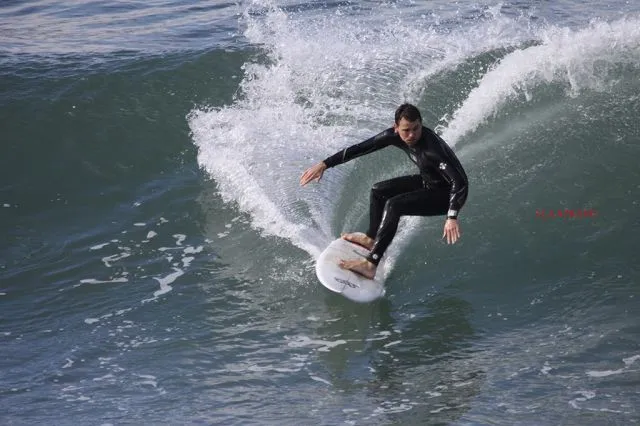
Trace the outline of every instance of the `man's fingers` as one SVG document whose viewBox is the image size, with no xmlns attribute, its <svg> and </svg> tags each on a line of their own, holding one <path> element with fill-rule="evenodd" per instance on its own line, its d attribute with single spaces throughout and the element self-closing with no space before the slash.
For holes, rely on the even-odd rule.
<svg viewBox="0 0 640 426">
<path fill-rule="evenodd" d="M 306 171 L 305 171 L 300 180 L 300 184 L 303 186 L 307 184 L 313 177 L 313 173 L 308 170 Z"/>
<path fill-rule="evenodd" d="M 444 230 L 442 237 L 442 239 L 446 239 L 447 244 L 455 244 L 460 237 L 461 235 L 460 230 L 456 223 L 454 226 L 448 223 L 449 226 L 445 225 Z"/>
<path fill-rule="evenodd" d="M 303 174 L 300 179 L 300 185 L 303 186 L 313 180 L 319 182 L 321 178 L 323 173 L 319 171 L 314 167 L 311 168 L 306 170 Z"/>
<path fill-rule="evenodd" d="M 447 243 L 450 244 L 455 244 L 460 237 L 460 234 L 459 229 L 446 229 L 443 234 L 442 238 L 444 239 L 446 238 Z"/>
</svg>

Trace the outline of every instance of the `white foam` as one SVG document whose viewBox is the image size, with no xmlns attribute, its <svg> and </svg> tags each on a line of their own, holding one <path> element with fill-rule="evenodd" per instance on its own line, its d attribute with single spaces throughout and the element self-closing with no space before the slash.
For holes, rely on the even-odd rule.
<svg viewBox="0 0 640 426">
<path fill-rule="evenodd" d="M 624 373 L 625 369 L 620 369 L 616 370 L 609 370 L 597 371 L 595 370 L 587 371 L 586 374 L 591 377 L 605 377 L 613 375 L 616 375 Z"/>
<path fill-rule="evenodd" d="M 312 380 L 316 381 L 329 385 L 331 385 L 331 382 L 328 381 L 319 377 L 312 375 L 309 376 Z"/>
<path fill-rule="evenodd" d="M 203 246 L 198 246 L 197 248 L 191 247 L 186 247 L 183 251 L 184 254 L 194 254 L 201 253 L 203 250 Z"/>
<path fill-rule="evenodd" d="M 169 292 L 173 289 L 170 284 L 174 282 L 176 279 L 184 274 L 184 272 L 182 269 L 174 268 L 174 272 L 162 278 L 154 277 L 154 279 L 160 283 L 160 289 L 153 293 L 155 299 L 156 298 Z"/>
<path fill-rule="evenodd" d="M 385 400 L 385 405 L 377 407 L 374 411 L 374 415 L 385 414 L 389 414 L 398 413 L 410 410 L 413 408 L 413 405 L 402 402 L 398 404 L 394 404 Z M 431 411 L 433 413 L 437 411 Z"/>
<path fill-rule="evenodd" d="M 375 334 L 376 337 L 372 337 L 364 340 L 368 342 L 373 341 L 385 340 L 387 339 L 391 336 L 391 332 L 389 331 L 381 331 L 381 332 Z"/>
<path fill-rule="evenodd" d="M 140 383 L 144 385 L 149 385 L 155 388 L 157 388 L 158 383 L 156 377 L 152 375 L 136 374 L 137 377 L 144 379 L 144 380 Z"/>
<path fill-rule="evenodd" d="M 115 377 L 113 374 L 109 373 L 103 376 L 95 378 L 92 380 L 97 382 L 114 379 Z"/>
<path fill-rule="evenodd" d="M 635 355 L 630 357 L 621 359 L 625 365 L 624 368 L 612 370 L 590 370 L 586 372 L 586 375 L 599 378 L 622 374 L 633 371 L 628 368 L 636 362 L 636 361 L 640 360 L 640 355 Z"/>
<path fill-rule="evenodd" d="M 569 406 L 570 405 L 574 408 L 578 409 L 580 408 L 578 404 L 578 402 L 584 402 L 592 399 L 596 397 L 596 392 L 594 391 L 587 390 L 585 391 L 580 391 L 574 392 L 579 395 L 581 395 L 579 397 L 572 399 L 574 400 L 569 401 Z"/>
<path fill-rule="evenodd" d="M 311 347 L 319 346 L 318 351 L 325 352 L 329 351 L 330 349 L 340 345 L 346 344 L 348 341 L 340 339 L 335 341 L 320 340 L 312 339 L 307 336 L 295 336 L 297 337 L 287 339 L 288 341 L 287 346 L 296 348 L 313 346 Z"/>
<path fill-rule="evenodd" d="M 106 243 L 104 243 L 92 246 L 91 248 L 90 246 L 90 250 L 98 250 L 104 247 L 109 245 L 110 243 L 108 242 Z"/>
<path fill-rule="evenodd" d="M 235 372 L 240 373 L 244 373 L 248 371 L 256 373 L 288 373 L 299 372 L 304 365 L 304 363 L 299 363 L 287 363 L 287 367 L 280 367 L 272 365 L 258 365 L 254 363 L 249 364 L 245 363 L 226 365 L 225 367 L 225 371 Z"/>
<path fill-rule="evenodd" d="M 127 251 L 123 251 L 122 253 L 104 257 L 103 256 L 102 261 L 105 265 L 105 266 L 110 268 L 112 263 L 123 259 L 131 256 L 131 253 L 129 248 L 123 248 Z"/>
<path fill-rule="evenodd" d="M 453 113 L 452 120 L 444 130 L 442 135 L 450 144 L 454 144 L 466 134 L 473 131 L 487 119 L 499 111 L 502 105 L 515 99 L 531 100 L 531 91 L 534 87 L 543 83 L 559 82 L 567 86 L 568 95 L 576 94 L 584 89 L 604 90 L 617 82 L 609 76 L 609 71 L 620 63 L 640 64 L 637 46 L 640 40 L 640 20 L 629 18 L 610 23 L 596 22 L 587 28 L 577 31 L 572 31 L 566 28 L 551 27 L 540 30 L 538 37 L 541 44 L 516 50 L 506 56 L 481 78 L 477 86 L 469 95 L 460 108 Z"/>
<path fill-rule="evenodd" d="M 634 355 L 634 356 L 626 358 L 623 359 L 624 364 L 628 366 L 632 365 L 634 363 L 639 360 L 640 360 L 640 355 Z"/>
<path fill-rule="evenodd" d="M 100 280 L 92 278 L 84 279 L 80 280 L 80 283 L 85 284 L 93 284 L 114 283 L 122 283 L 130 281 L 125 277 L 121 277 L 119 278 L 115 278 L 111 280 Z"/>
</svg>

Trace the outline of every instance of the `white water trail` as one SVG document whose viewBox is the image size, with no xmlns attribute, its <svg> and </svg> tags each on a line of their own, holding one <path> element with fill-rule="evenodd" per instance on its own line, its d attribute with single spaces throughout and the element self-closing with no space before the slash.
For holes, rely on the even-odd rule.
<svg viewBox="0 0 640 426">
<path fill-rule="evenodd" d="M 367 138 L 392 124 L 393 110 L 402 102 L 418 102 L 426 81 L 437 73 L 454 72 L 457 65 L 484 52 L 529 44 L 508 54 L 483 77 L 461 105 L 451 113 L 448 125 L 439 129 L 452 147 L 484 123 L 509 100 L 524 94 L 534 85 L 564 77 L 570 84 L 570 91 L 584 87 L 595 87 L 604 80 L 585 71 L 600 63 L 598 55 L 611 53 L 611 47 L 628 52 L 638 41 L 638 22 L 633 20 L 596 25 L 581 32 L 553 28 L 535 31 L 499 15 L 466 28 L 440 31 L 436 24 L 403 25 L 402 18 L 385 12 L 357 16 L 345 14 L 339 9 L 310 19 L 283 11 L 267 0 L 253 2 L 244 14 L 245 36 L 251 44 L 261 47 L 268 58 L 246 62 L 239 92 L 233 104 L 218 108 L 198 108 L 189 115 L 189 123 L 198 152 L 198 162 L 216 182 L 223 200 L 250 214 L 252 226 L 266 234 L 285 238 L 315 257 L 335 235 L 332 225 L 337 211 L 336 201 L 349 186 L 347 179 L 354 162 L 327 171 L 321 183 L 301 188 L 297 182 L 303 170 L 342 148 Z M 411 220 L 410 225 L 399 233 L 389 257 L 394 257 L 416 227 Z"/>
</svg>

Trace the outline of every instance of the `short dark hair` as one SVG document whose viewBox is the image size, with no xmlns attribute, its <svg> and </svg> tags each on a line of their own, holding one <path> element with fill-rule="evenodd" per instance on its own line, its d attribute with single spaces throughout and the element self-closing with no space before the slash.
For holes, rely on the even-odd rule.
<svg viewBox="0 0 640 426">
<path fill-rule="evenodd" d="M 396 110 L 395 115 L 395 123 L 398 124 L 403 118 L 410 122 L 413 122 L 419 119 L 422 123 L 422 118 L 420 112 L 417 107 L 408 103 L 400 105 Z"/>
</svg>

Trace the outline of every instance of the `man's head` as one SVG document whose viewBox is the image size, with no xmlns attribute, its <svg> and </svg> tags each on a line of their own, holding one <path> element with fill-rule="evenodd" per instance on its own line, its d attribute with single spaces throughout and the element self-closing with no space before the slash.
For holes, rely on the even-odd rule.
<svg viewBox="0 0 640 426">
<path fill-rule="evenodd" d="M 422 130 L 422 118 L 418 109 L 413 105 L 406 103 L 396 108 L 395 117 L 394 130 L 407 145 L 413 145 L 420 139 Z"/>
</svg>

